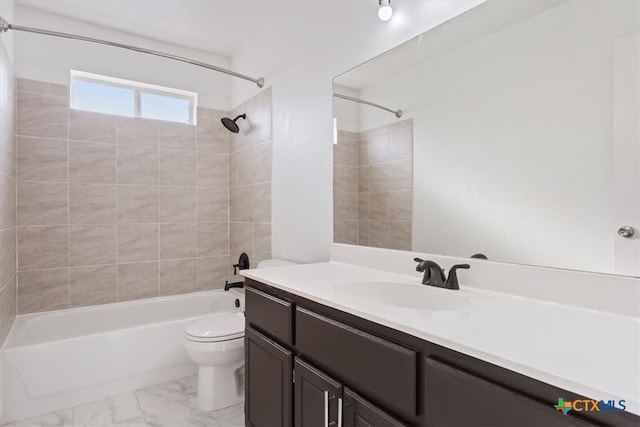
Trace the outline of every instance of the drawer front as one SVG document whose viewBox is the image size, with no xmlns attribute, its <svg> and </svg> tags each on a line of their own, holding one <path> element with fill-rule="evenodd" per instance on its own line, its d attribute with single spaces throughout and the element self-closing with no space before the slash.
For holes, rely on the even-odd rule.
<svg viewBox="0 0 640 427">
<path fill-rule="evenodd" d="M 342 381 L 386 407 L 411 416 L 416 415 L 416 402 L 417 376 L 416 367 L 417 359 L 416 352 L 355 328 L 298 307 L 296 311 L 296 347 L 301 354 Z"/>
<path fill-rule="evenodd" d="M 247 286 L 245 294 L 246 319 L 248 323 L 284 344 L 291 346 L 293 345 L 293 304 L 289 302 L 275 297 L 253 288 Z"/>
<path fill-rule="evenodd" d="M 554 409 L 552 404 L 546 405 L 506 388 L 431 358 L 427 357 L 425 365 L 425 401 L 427 425 L 438 425 L 475 426 L 481 425 L 500 426 L 587 426 L 592 425 L 572 416 L 566 416 Z"/>
</svg>

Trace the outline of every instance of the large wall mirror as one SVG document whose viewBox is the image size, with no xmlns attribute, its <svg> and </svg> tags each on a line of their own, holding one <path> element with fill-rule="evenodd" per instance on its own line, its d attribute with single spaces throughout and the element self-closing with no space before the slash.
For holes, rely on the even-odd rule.
<svg viewBox="0 0 640 427">
<path fill-rule="evenodd" d="M 640 1 L 555 1 L 519 0 L 515 1 L 489 1 L 335 78 L 334 90 L 334 241 L 463 257 L 481 254 L 494 261 L 640 277 Z"/>
</svg>

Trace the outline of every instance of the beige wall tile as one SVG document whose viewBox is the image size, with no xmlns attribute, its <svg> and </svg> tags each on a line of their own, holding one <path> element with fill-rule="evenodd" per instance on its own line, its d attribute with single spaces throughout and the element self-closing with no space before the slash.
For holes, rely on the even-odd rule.
<svg viewBox="0 0 640 427">
<path fill-rule="evenodd" d="M 367 221 L 370 220 L 370 193 L 358 193 L 358 219 Z"/>
<path fill-rule="evenodd" d="M 158 224 L 127 224 L 125 225 L 118 225 L 118 262 L 154 261 L 159 259 L 159 235 Z"/>
<path fill-rule="evenodd" d="M 393 221 L 390 222 L 389 235 L 389 247 L 392 249 L 407 250 L 411 250 L 411 242 L 412 222 L 401 222 Z"/>
<path fill-rule="evenodd" d="M 116 260 L 116 224 L 111 225 L 71 225 L 69 229 L 70 231 L 70 266 L 76 266 L 107 264 L 115 264 Z"/>
<path fill-rule="evenodd" d="M 230 187 L 229 190 L 229 221 L 238 221 L 238 187 Z"/>
<path fill-rule="evenodd" d="M 246 186 L 241 186 L 236 188 L 236 212 L 235 212 L 237 221 L 242 222 L 249 222 L 253 221 L 253 190 L 254 188 L 251 184 Z"/>
<path fill-rule="evenodd" d="M 358 192 L 358 168 L 351 166 L 343 166 L 339 165 L 335 167 L 337 175 L 337 179 L 338 189 L 341 192 L 354 193 Z"/>
<path fill-rule="evenodd" d="M 229 153 L 229 131 L 224 128 L 220 121 L 220 118 L 210 118 L 198 117 L 197 136 L 197 148 L 198 152 L 217 153 Z"/>
<path fill-rule="evenodd" d="M 229 280 L 228 269 L 230 264 L 230 260 L 229 256 L 221 256 L 217 257 L 198 257 L 197 265 L 198 290 L 202 290 L 223 289 L 226 280 Z"/>
<path fill-rule="evenodd" d="M 117 153 L 117 183 L 119 184 L 157 185 L 158 181 L 158 149 L 155 147 L 145 147 L 119 146 Z"/>
<path fill-rule="evenodd" d="M 363 166 L 358 168 L 358 192 L 362 193 L 371 191 L 370 182 L 370 166 Z"/>
<path fill-rule="evenodd" d="M 210 118 L 220 120 L 220 118 L 231 115 L 226 111 L 199 106 L 198 105 L 197 110 L 198 123 L 201 118 Z"/>
<path fill-rule="evenodd" d="M 17 137 L 17 145 L 18 179 L 24 181 L 68 181 L 68 144 L 67 140 L 30 137 Z"/>
<path fill-rule="evenodd" d="M 158 136 L 159 132 L 158 127 L 159 122 L 154 120 L 123 117 L 117 117 L 117 143 L 120 144 L 142 146 L 148 146 L 157 147 L 158 141 Z"/>
<path fill-rule="evenodd" d="M 376 221 L 389 221 L 389 193 L 370 193 L 370 216 L 371 220 Z"/>
<path fill-rule="evenodd" d="M 118 265 L 118 300 L 123 301 L 154 297 L 159 296 L 159 262 L 149 262 L 147 263 L 125 264 Z"/>
<path fill-rule="evenodd" d="M 254 238 L 253 236 L 254 244 L 254 250 L 252 262 L 255 267 L 260 261 L 271 258 L 271 224 L 255 223 L 253 228 Z"/>
<path fill-rule="evenodd" d="M 370 192 L 388 192 L 390 187 L 389 186 L 389 171 L 390 167 L 389 164 L 378 164 L 370 166 Z"/>
<path fill-rule="evenodd" d="M 7 282 L 14 274 L 16 270 L 16 227 L 3 230 L 0 230 L 0 287 L 4 286 Z"/>
<path fill-rule="evenodd" d="M 68 224 L 68 185 L 64 183 L 30 182 L 18 182 L 17 214 L 18 224 L 23 225 L 53 225 Z"/>
<path fill-rule="evenodd" d="M 116 116 L 92 112 L 71 109 L 69 116 L 69 139 L 76 140 L 100 142 L 113 144 L 116 140 Z"/>
<path fill-rule="evenodd" d="M 65 85 L 51 83 L 35 80 L 20 78 L 16 78 L 16 90 L 46 95 L 51 95 L 69 98 L 69 87 Z"/>
<path fill-rule="evenodd" d="M 197 236 L 198 228 L 196 223 L 164 223 L 160 225 L 160 259 L 170 259 L 191 258 L 197 256 Z"/>
<path fill-rule="evenodd" d="M 200 120 L 198 120 L 198 127 L 186 124 L 167 122 L 159 122 L 159 148 L 165 148 L 196 151 L 196 132 L 200 125 Z"/>
<path fill-rule="evenodd" d="M 222 222 L 218 223 L 198 223 L 198 256 L 218 256 L 229 255 L 229 241 L 228 222 Z"/>
<path fill-rule="evenodd" d="M 21 270 L 30 269 L 62 267 L 68 267 L 68 226 L 22 226 L 17 228 L 18 256 L 18 265 Z"/>
<path fill-rule="evenodd" d="M 372 133 L 369 139 L 370 164 L 377 164 L 387 162 L 389 161 L 389 142 L 388 131 L 385 127 Z"/>
<path fill-rule="evenodd" d="M 272 145 L 270 140 L 262 142 L 252 147 L 252 183 L 259 183 L 271 181 L 272 155 Z"/>
<path fill-rule="evenodd" d="M 17 114 L 16 118 L 17 128 L 17 134 L 23 136 L 38 136 L 52 138 L 68 138 L 69 99 L 65 97 L 37 94 L 29 92 L 18 91 L 17 96 Z"/>
<path fill-rule="evenodd" d="M 228 154 L 218 154 L 198 153 L 197 159 L 198 177 L 198 186 L 220 187 L 220 186 L 224 187 L 228 186 Z"/>
<path fill-rule="evenodd" d="M 267 182 L 265 183 L 253 185 L 253 221 L 258 222 L 267 223 L 271 223 L 271 182 Z"/>
<path fill-rule="evenodd" d="M 254 144 L 271 138 L 272 132 L 272 105 L 271 88 L 267 88 L 262 91 L 252 99 L 249 102 L 250 107 L 247 113 L 247 121 L 249 126 L 241 128 L 246 131 L 243 134 L 245 143 L 250 144 Z"/>
<path fill-rule="evenodd" d="M 116 222 L 116 186 L 104 184 L 72 184 L 69 185 L 69 212 L 71 224 L 110 224 Z"/>
<path fill-rule="evenodd" d="M 353 220 L 338 220 L 334 222 L 334 240 L 336 243 L 353 244 L 357 244 L 358 238 L 357 221 Z"/>
<path fill-rule="evenodd" d="M 247 147 L 240 150 L 236 153 L 237 159 L 237 185 L 248 185 L 252 184 L 253 180 L 253 168 L 254 166 L 252 162 L 252 147 Z"/>
<path fill-rule="evenodd" d="M 0 172 L 0 230 L 15 226 L 16 224 L 16 183 L 14 179 Z"/>
<path fill-rule="evenodd" d="M 338 210 L 337 214 L 339 220 L 358 220 L 358 193 L 337 193 Z"/>
<path fill-rule="evenodd" d="M 15 159 L 17 147 L 15 129 L 13 116 L 4 112 L 0 112 L 0 127 L 3 131 L 0 132 L 0 171 L 12 177 L 16 177 L 16 163 Z"/>
<path fill-rule="evenodd" d="M 342 131 L 338 131 L 338 143 L 334 145 L 334 164 L 339 165 L 358 166 L 358 155 L 357 134 L 352 132 Z"/>
<path fill-rule="evenodd" d="M 16 316 L 17 312 L 17 298 L 16 277 L 15 275 L 5 284 L 4 288 L 0 289 L 0 343 L 4 343 Z"/>
<path fill-rule="evenodd" d="M 371 164 L 370 159 L 370 143 L 368 139 L 361 135 L 359 137 L 357 146 L 358 148 L 358 166 L 366 166 Z"/>
<path fill-rule="evenodd" d="M 358 221 L 357 231 L 358 233 L 358 238 L 357 245 L 370 246 L 370 221 Z"/>
<path fill-rule="evenodd" d="M 389 219 L 392 221 L 412 221 L 412 215 L 413 191 L 400 191 L 398 192 L 389 192 Z"/>
<path fill-rule="evenodd" d="M 196 151 L 187 151 L 167 150 L 161 149 L 159 152 L 159 181 L 160 185 L 182 186 L 196 186 Z"/>
<path fill-rule="evenodd" d="M 18 272 L 18 314 L 46 311 L 69 308 L 69 268 L 56 268 L 52 269 L 25 271 Z"/>
<path fill-rule="evenodd" d="M 369 241 L 370 246 L 386 248 L 390 247 L 389 246 L 389 221 L 370 221 L 369 225 L 370 227 L 370 236 L 369 234 L 370 242 Z"/>
<path fill-rule="evenodd" d="M 122 185 L 117 185 L 117 197 L 118 223 L 154 223 L 159 221 L 158 187 L 154 186 Z"/>
<path fill-rule="evenodd" d="M 254 223 L 252 222 L 241 222 L 236 224 L 236 250 L 235 254 L 230 254 L 233 260 L 237 260 L 241 253 L 247 253 L 250 259 L 254 259 L 254 235 L 253 231 Z"/>
<path fill-rule="evenodd" d="M 191 222 L 196 221 L 196 188 L 172 187 L 159 187 L 159 218 L 160 222 Z"/>
<path fill-rule="evenodd" d="M 238 249 L 238 222 L 230 222 L 229 225 L 230 247 L 229 250 L 230 257 L 234 260 L 238 259 L 241 252 Z"/>
<path fill-rule="evenodd" d="M 74 307 L 96 305 L 117 302 L 117 265 L 98 265 L 100 266 L 78 267 L 70 268 L 70 306 Z"/>
<path fill-rule="evenodd" d="M 389 133 L 389 160 L 399 160 L 412 158 L 413 154 L 412 120 L 408 119 L 390 126 Z"/>
<path fill-rule="evenodd" d="M 406 190 L 411 190 L 413 187 L 413 183 L 412 160 L 406 160 L 402 161 L 396 162 L 389 164 L 389 188 L 391 191 Z"/>
<path fill-rule="evenodd" d="M 222 188 L 202 187 L 198 189 L 198 201 L 197 205 L 198 213 L 198 222 L 223 222 L 229 220 L 229 192 L 228 188 Z"/>
<path fill-rule="evenodd" d="M 197 261 L 194 257 L 193 259 L 188 259 L 164 261 L 160 261 L 160 296 L 173 295 L 198 291 L 197 280 Z"/>
<path fill-rule="evenodd" d="M 232 152 L 229 156 L 229 187 L 238 186 L 238 152 Z"/>
<path fill-rule="evenodd" d="M 116 147 L 111 144 L 93 143 L 74 141 L 69 141 L 69 179 L 71 182 L 94 183 L 105 183 L 110 184 L 116 182 Z"/>
</svg>

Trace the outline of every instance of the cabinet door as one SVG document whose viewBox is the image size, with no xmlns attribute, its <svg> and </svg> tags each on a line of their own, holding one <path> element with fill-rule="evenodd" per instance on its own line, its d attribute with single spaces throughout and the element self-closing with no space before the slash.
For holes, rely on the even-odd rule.
<svg viewBox="0 0 640 427">
<path fill-rule="evenodd" d="M 245 396 L 245 417 L 247 426 L 260 427 L 287 427 L 292 425 L 292 396 L 293 382 L 292 369 L 293 359 L 292 352 L 275 343 L 263 335 L 248 327 L 245 332 L 245 365 L 246 373 Z"/>
<path fill-rule="evenodd" d="M 326 427 L 330 425 L 337 425 L 338 401 L 341 396 L 341 384 L 332 379 L 322 372 L 297 358 L 296 357 L 294 365 L 295 372 L 294 395 L 294 417 L 296 426 L 313 427 Z"/>
<path fill-rule="evenodd" d="M 402 427 L 407 425 L 395 419 L 374 405 L 347 388 L 345 388 L 344 393 L 343 414 L 344 418 L 343 423 L 343 427 Z"/>
</svg>

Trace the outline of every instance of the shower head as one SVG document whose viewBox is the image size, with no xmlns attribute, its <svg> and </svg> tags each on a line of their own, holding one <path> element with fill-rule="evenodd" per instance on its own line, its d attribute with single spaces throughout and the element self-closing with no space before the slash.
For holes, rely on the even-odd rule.
<svg viewBox="0 0 640 427">
<path fill-rule="evenodd" d="M 246 119 L 246 114 L 242 114 L 232 119 L 226 117 L 221 119 L 222 124 L 230 131 L 233 133 L 239 133 L 239 128 L 236 122 L 239 118 Z"/>
</svg>

